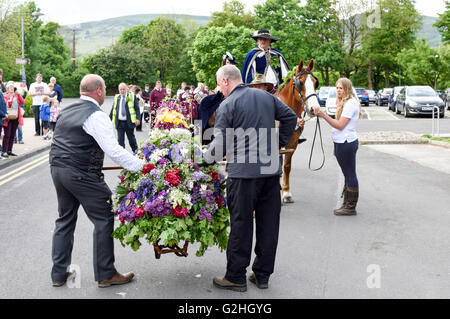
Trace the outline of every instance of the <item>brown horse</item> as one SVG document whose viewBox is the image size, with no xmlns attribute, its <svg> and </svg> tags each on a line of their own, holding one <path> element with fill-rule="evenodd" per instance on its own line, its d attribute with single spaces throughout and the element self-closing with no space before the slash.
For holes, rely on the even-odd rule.
<svg viewBox="0 0 450 319">
<path fill-rule="evenodd" d="M 304 66 L 303 59 L 299 65 L 294 75 L 285 85 L 283 89 L 279 92 L 278 97 L 281 100 L 295 112 L 300 119 L 306 105 L 309 110 L 320 106 L 314 91 L 319 87 L 319 81 L 312 74 L 314 67 L 314 62 L 312 59 L 308 66 Z M 292 158 L 295 153 L 285 154 L 283 169 L 282 186 L 282 199 L 283 203 L 294 203 L 290 189 L 290 185 L 289 180 L 291 169 Z M 302 134 L 303 128 L 301 127 L 294 131 L 293 135 L 286 149 L 292 149 L 296 150 L 298 146 L 299 138 Z"/>
</svg>

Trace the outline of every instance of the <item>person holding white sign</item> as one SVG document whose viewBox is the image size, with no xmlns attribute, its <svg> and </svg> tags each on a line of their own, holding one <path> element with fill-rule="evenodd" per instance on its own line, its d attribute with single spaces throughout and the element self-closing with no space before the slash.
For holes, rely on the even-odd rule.
<svg viewBox="0 0 450 319">
<path fill-rule="evenodd" d="M 33 111 L 35 122 L 35 136 L 41 136 L 40 113 L 40 107 L 43 103 L 43 96 L 50 96 L 50 90 L 47 84 L 42 81 L 42 75 L 37 73 L 36 78 L 36 82 L 32 83 L 29 90 L 29 94 L 33 99 Z"/>
</svg>

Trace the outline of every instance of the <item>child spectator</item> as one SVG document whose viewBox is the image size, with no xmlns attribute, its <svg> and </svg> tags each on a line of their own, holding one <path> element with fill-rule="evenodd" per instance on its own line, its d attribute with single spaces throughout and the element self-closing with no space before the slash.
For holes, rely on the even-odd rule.
<svg viewBox="0 0 450 319">
<path fill-rule="evenodd" d="M 56 99 L 54 99 L 51 107 L 50 108 L 50 131 L 53 132 L 54 132 L 56 124 L 57 119 L 59 116 L 60 112 L 59 101 Z"/>
<path fill-rule="evenodd" d="M 40 119 L 41 119 L 44 136 L 43 137 L 44 140 L 50 140 L 49 131 L 50 111 L 50 104 L 49 106 L 50 99 L 48 96 L 44 96 L 43 99 L 43 103 L 40 107 Z"/>
</svg>

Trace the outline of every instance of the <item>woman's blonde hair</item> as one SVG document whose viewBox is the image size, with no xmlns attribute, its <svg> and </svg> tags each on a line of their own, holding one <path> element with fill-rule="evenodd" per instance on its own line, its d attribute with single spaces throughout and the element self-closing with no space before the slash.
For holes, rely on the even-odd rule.
<svg viewBox="0 0 450 319">
<path fill-rule="evenodd" d="M 349 100 L 353 98 L 355 98 L 358 102 L 359 103 L 359 100 L 354 91 L 352 82 L 347 78 L 341 78 L 336 82 L 336 86 L 340 83 L 342 86 L 344 91 L 344 95 L 342 99 L 337 98 L 337 104 L 336 119 L 338 119 L 339 120 L 342 114 L 345 103 Z M 359 104 L 360 106 L 360 119 L 362 116 L 361 105 Z"/>
</svg>

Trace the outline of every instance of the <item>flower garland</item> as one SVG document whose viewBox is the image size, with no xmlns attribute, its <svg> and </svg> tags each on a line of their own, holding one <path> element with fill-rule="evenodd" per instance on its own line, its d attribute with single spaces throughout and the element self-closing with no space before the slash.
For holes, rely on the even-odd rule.
<svg viewBox="0 0 450 319">
<path fill-rule="evenodd" d="M 201 244 L 196 256 L 203 256 L 208 247 L 218 245 L 222 251 L 226 249 L 228 240 L 229 212 L 226 206 L 225 188 L 225 175 L 220 172 L 218 166 L 207 166 L 200 160 L 194 161 L 194 157 L 201 159 L 202 149 L 200 143 L 193 139 L 191 133 L 187 130 L 181 114 L 173 110 L 166 109 L 160 111 L 156 121 L 158 127 L 150 132 L 150 138 L 138 148 L 137 156 L 147 162 L 141 172 L 133 173 L 125 170 L 121 171 L 120 182 L 113 196 L 113 205 L 115 213 L 121 224 L 114 230 L 113 237 L 120 240 L 123 246 L 130 245 L 135 252 L 141 247 L 140 239 L 145 238 L 151 244 L 161 241 L 165 246 L 173 246 L 184 240 L 193 243 L 197 242 Z"/>
</svg>

